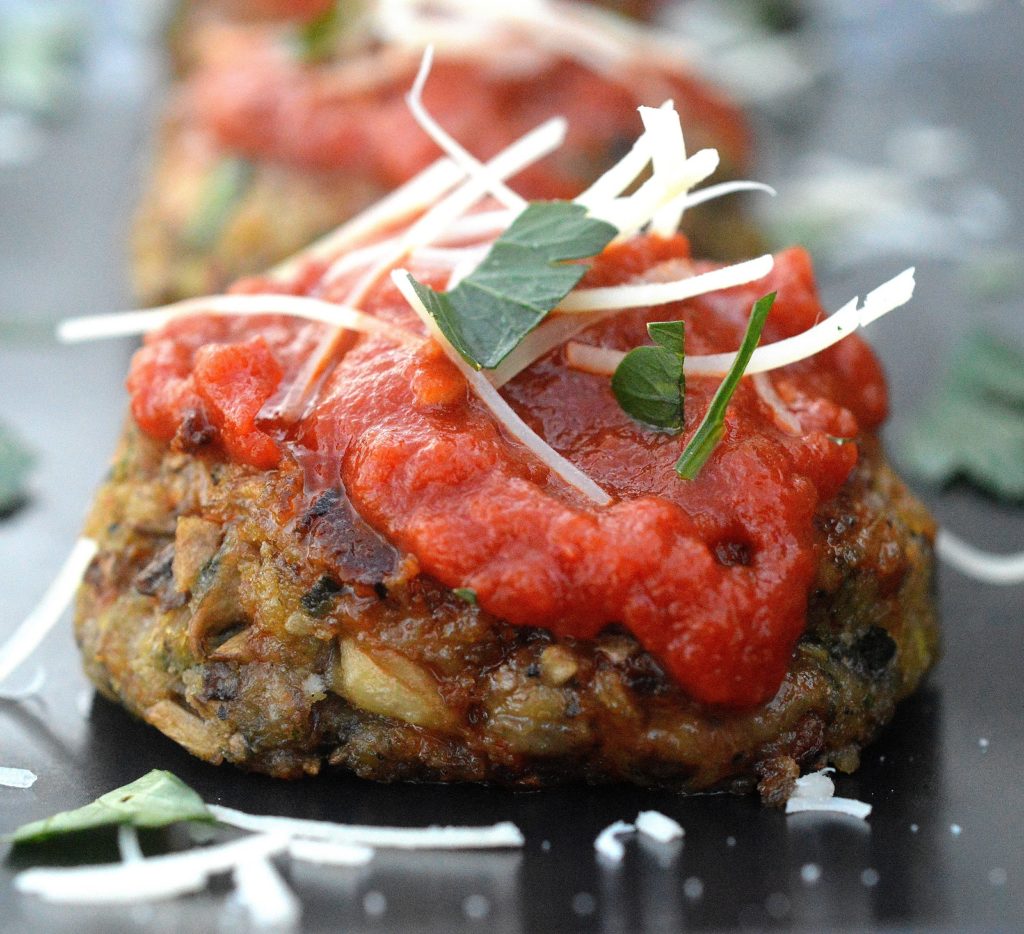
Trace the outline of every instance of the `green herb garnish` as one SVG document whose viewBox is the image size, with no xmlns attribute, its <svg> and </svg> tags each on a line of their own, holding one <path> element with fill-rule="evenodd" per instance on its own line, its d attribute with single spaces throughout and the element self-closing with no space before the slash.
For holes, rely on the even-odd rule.
<svg viewBox="0 0 1024 934">
<path fill-rule="evenodd" d="M 226 158 L 219 161 L 208 174 L 202 186 L 199 208 L 185 232 L 185 241 L 192 249 L 203 251 L 213 247 L 235 210 L 239 201 L 247 189 L 252 178 L 253 168 L 251 162 L 238 158 Z"/>
<path fill-rule="evenodd" d="M 323 13 L 299 27 L 295 36 L 295 54 L 302 62 L 313 63 L 323 61 L 334 52 L 337 38 L 342 27 L 342 2 L 333 2 Z"/>
<path fill-rule="evenodd" d="M 648 323 L 647 331 L 656 344 L 634 348 L 628 352 L 616 369 L 611 380 L 611 388 L 619 404 L 626 413 L 641 423 L 660 430 L 677 433 L 683 429 L 685 381 L 683 369 L 684 359 L 684 323 L 680 321 Z"/>
<path fill-rule="evenodd" d="M 139 828 L 158 828 L 182 821 L 214 822 L 214 818 L 198 794 L 169 771 L 153 770 L 130 784 L 106 793 L 91 803 L 79 809 L 59 813 L 48 818 L 23 825 L 7 838 L 14 844 L 43 841 L 64 834 L 110 826 L 129 825 Z"/>
<path fill-rule="evenodd" d="M 590 258 L 601 252 L 618 232 L 613 225 L 587 217 L 586 208 L 573 202 L 553 201 L 530 203 L 494 244 L 479 267 L 449 292 L 440 293 L 413 280 L 415 291 L 447 339 L 466 361 L 476 369 L 496 367 L 578 283 L 589 267 L 566 261 Z"/>
<path fill-rule="evenodd" d="M 15 434 L 0 424 L 0 515 L 18 506 L 24 500 L 26 481 L 36 458 Z"/>
<path fill-rule="evenodd" d="M 457 597 L 467 603 L 474 606 L 478 605 L 478 599 L 475 590 L 471 588 L 455 588 L 452 592 Z"/>
<path fill-rule="evenodd" d="M 725 415 L 728 405 L 758 343 L 766 320 L 776 296 L 774 292 L 759 299 L 753 306 L 747 329 L 733 365 L 713 397 L 707 412 L 698 428 L 675 465 L 676 473 L 683 479 L 693 480 L 723 436 L 725 428 Z"/>
<path fill-rule="evenodd" d="M 997 497 L 1013 501 L 1024 500 L 1024 351 L 986 333 L 975 332 L 965 339 L 940 387 L 898 435 L 897 454 L 908 470 L 924 480 L 935 483 L 948 483 L 959 476 Z"/>
</svg>

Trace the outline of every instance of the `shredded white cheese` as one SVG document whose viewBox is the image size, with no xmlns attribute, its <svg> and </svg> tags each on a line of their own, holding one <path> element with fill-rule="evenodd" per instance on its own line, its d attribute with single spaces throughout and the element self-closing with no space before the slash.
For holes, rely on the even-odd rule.
<svg viewBox="0 0 1024 934">
<path fill-rule="evenodd" d="M 814 355 L 842 340 L 859 328 L 865 326 L 908 302 L 914 291 L 914 269 L 910 268 L 882 285 L 868 295 L 859 309 L 856 298 L 834 314 L 801 334 L 757 348 L 754 352 L 745 372 L 750 375 L 775 369 Z M 731 366 L 736 354 L 728 353 L 687 358 L 684 368 L 687 375 L 725 375 Z"/>
<path fill-rule="evenodd" d="M 273 268 L 269 274 L 278 281 L 286 281 L 307 263 L 313 260 L 335 257 L 354 246 L 367 240 L 375 234 L 411 217 L 419 214 L 442 197 L 464 178 L 464 171 L 450 159 L 445 157 L 432 164 L 394 191 L 323 237 Z"/>
<path fill-rule="evenodd" d="M 479 176 L 490 194 L 510 209 L 524 209 L 527 201 L 507 187 L 502 179 L 494 175 L 477 159 L 456 141 L 433 117 L 422 103 L 422 92 L 433 63 L 434 48 L 429 44 L 424 52 L 419 69 L 410 92 L 405 98 L 411 113 L 425 133 L 470 177 Z"/>
<path fill-rule="evenodd" d="M 621 195 L 640 175 L 651 161 L 652 155 L 652 143 L 649 133 L 645 131 L 635 142 L 629 151 L 574 200 L 588 209 Z M 662 107 L 672 107 L 671 102 L 666 102 Z"/>
<path fill-rule="evenodd" d="M 88 538 L 81 538 L 76 542 L 64 564 L 36 607 L 0 648 L 0 684 L 27 659 L 59 621 L 64 611 L 70 603 L 85 573 L 97 550 L 97 542 Z"/>
<path fill-rule="evenodd" d="M 844 814 L 862 820 L 866 819 L 872 811 L 872 806 L 859 800 L 840 797 L 833 797 L 826 799 L 814 799 L 790 798 L 786 806 L 786 814 L 816 811 Z"/>
<path fill-rule="evenodd" d="M 711 185 L 678 197 L 678 207 L 682 212 L 696 206 L 727 195 L 747 191 L 756 191 L 766 193 L 775 197 L 777 193 L 774 188 L 761 182 L 745 180 L 735 180 Z"/>
<path fill-rule="evenodd" d="M 283 834 L 288 838 L 297 838 L 369 847 L 413 850 L 422 849 L 482 849 L 519 848 L 524 844 L 523 836 L 517 827 L 509 822 L 501 822 L 488 827 L 467 827 L 433 826 L 422 828 L 402 828 L 339 824 L 325 821 L 254 815 L 218 805 L 208 805 L 211 811 L 220 822 L 246 830 Z"/>
<path fill-rule="evenodd" d="M 830 798 L 834 796 L 835 790 L 834 783 L 830 776 L 835 770 L 829 767 L 802 776 L 797 779 L 794 787 L 793 796 L 802 799 L 817 800 Z"/>
<path fill-rule="evenodd" d="M 520 212 L 503 209 L 495 210 L 478 210 L 464 216 L 450 224 L 447 230 L 437 235 L 433 242 L 439 245 L 450 243 L 461 243 L 474 242 L 481 239 L 493 240 L 506 229 Z"/>
<path fill-rule="evenodd" d="M 495 388 L 500 388 L 550 351 L 564 344 L 591 326 L 616 312 L 596 312 L 588 315 L 578 314 L 565 315 L 559 314 L 549 315 L 539 326 L 529 333 L 511 353 L 494 369 L 487 372 L 487 378 Z"/>
<path fill-rule="evenodd" d="M 770 410 L 777 427 L 794 436 L 802 434 L 802 427 L 798 418 L 786 405 L 776 391 L 770 377 L 767 373 L 758 373 L 751 376 L 752 383 L 761 400 Z"/>
<path fill-rule="evenodd" d="M 662 177 L 667 190 L 671 187 L 687 190 L 694 185 L 687 177 L 687 158 L 681 123 L 673 109 L 668 112 L 640 106 L 641 121 L 652 137 L 652 157 L 653 175 Z M 678 229 L 682 213 L 675 198 L 667 198 L 665 203 L 651 216 L 651 232 L 665 236 L 673 234 Z M 718 165 L 717 152 L 714 159 L 714 167 Z"/>
<path fill-rule="evenodd" d="M 629 152 L 574 200 L 578 203 L 597 212 L 604 206 L 626 203 L 617 199 L 641 174 L 652 160 L 656 163 L 654 170 L 662 173 L 662 179 L 647 192 L 661 186 L 660 197 L 664 204 L 655 210 L 651 219 L 653 232 L 667 235 L 675 232 L 685 211 L 711 200 L 743 191 L 761 191 L 774 196 L 777 192 L 770 186 L 756 181 L 736 180 L 711 185 L 694 192 L 689 191 L 689 186 L 697 183 L 677 176 L 674 185 L 683 189 L 673 196 L 665 196 L 664 174 L 682 175 L 675 170 L 685 162 L 685 148 L 681 145 L 682 135 L 677 116 L 674 125 L 657 123 L 658 117 L 645 116 L 645 132 L 637 139 Z M 706 150 L 697 163 L 706 162 L 701 171 L 712 169 L 716 159 Z M 667 101 L 660 109 L 674 115 L 673 102 Z M 642 115 L 649 113 L 650 108 L 639 108 Z M 673 151 L 677 164 L 672 162 Z"/>
<path fill-rule="evenodd" d="M 674 71 L 693 58 L 692 50 L 670 37 L 629 22 L 606 11 L 584 7 L 574 3 L 554 3 L 543 0 L 521 0 L 515 3 L 486 3 L 475 0 L 377 0 L 370 29 L 385 42 L 418 49 L 430 43 L 460 56 L 471 57 L 493 64 L 499 49 L 505 65 L 524 59 L 531 72 L 543 67 L 552 55 L 569 56 L 591 70 L 615 80 L 631 60 Z M 528 35 L 533 48 L 510 57 L 517 43 L 508 41 L 517 33 Z"/>
<path fill-rule="evenodd" d="M 744 373 L 749 376 L 782 367 L 814 355 L 835 344 L 866 324 L 906 303 L 912 295 L 914 286 L 914 271 L 911 267 L 868 295 L 860 309 L 855 299 L 817 325 L 793 337 L 757 347 L 752 356 Z M 567 348 L 567 361 L 572 367 L 598 375 L 612 375 L 625 354 L 620 351 L 570 342 Z M 686 356 L 684 363 L 684 373 L 688 376 L 725 376 L 736 358 L 735 352 L 720 354 Z"/>
<path fill-rule="evenodd" d="M 945 529 L 940 529 L 936 539 L 936 552 L 941 559 L 964 574 L 986 583 L 1009 586 L 1024 583 L 1024 552 L 1012 554 L 995 554 L 981 550 L 967 543 Z"/>
<path fill-rule="evenodd" d="M 380 263 L 380 275 L 413 250 L 437 242 L 458 222 L 462 222 L 464 215 L 486 195 L 489 178 L 509 178 L 556 150 L 563 143 L 568 125 L 562 118 L 556 117 L 529 131 L 483 165 L 484 174 L 472 175 L 450 195 L 438 202 L 400 236 L 394 254 L 387 260 Z M 510 224 L 520 212 L 522 208 L 508 211 L 506 215 Z M 330 283 L 330 269 L 325 279 Z"/>
<path fill-rule="evenodd" d="M 478 263 L 484 258 L 491 247 L 490 243 L 477 245 L 453 247 L 431 246 L 422 247 L 411 252 L 411 258 L 417 264 L 443 270 L 455 269 L 469 261 L 474 261 Z"/>
<path fill-rule="evenodd" d="M 594 842 L 594 847 L 599 857 L 611 863 L 620 863 L 625 856 L 625 848 L 619 837 L 634 833 L 637 828 L 632 824 L 620 820 L 613 823 L 599 833 Z"/>
<path fill-rule="evenodd" d="M 235 315 L 279 315 L 316 321 L 363 333 L 382 334 L 398 340 L 418 342 L 418 338 L 395 326 L 353 308 L 311 297 L 269 293 L 241 295 L 216 295 L 190 299 L 153 309 L 73 318 L 60 322 L 57 331 L 59 339 L 65 343 L 142 334 L 164 326 L 175 318 L 192 314 Z"/>
<path fill-rule="evenodd" d="M 716 150 L 704 149 L 686 159 L 680 171 L 667 180 L 656 172 L 632 194 L 625 197 L 612 199 L 592 206 L 589 211 L 591 216 L 607 221 L 619 229 L 618 242 L 629 239 L 654 218 L 660 209 L 673 205 L 680 196 L 712 174 L 718 168 L 719 156 Z M 656 109 L 652 113 L 663 114 L 662 109 Z M 673 118 L 678 125 L 678 116 L 673 113 Z"/>
<path fill-rule="evenodd" d="M 173 897 L 201 890 L 211 875 L 231 870 L 243 859 L 265 857 L 285 851 L 289 840 L 284 835 L 265 834 L 249 836 L 226 844 L 191 849 L 183 852 L 147 858 L 134 862 L 65 868 L 41 868 L 26 870 L 15 877 L 14 884 L 19 892 L 36 895 L 53 902 L 85 904 L 108 904 L 140 902 Z"/>
<path fill-rule="evenodd" d="M 396 270 L 391 274 L 395 285 L 448 357 L 461 372 L 469 384 L 507 432 L 532 452 L 551 470 L 569 484 L 599 505 L 608 505 L 612 500 L 593 480 L 554 450 L 522 420 L 481 373 L 474 370 L 466 363 L 440 330 L 412 287 L 410 274 L 404 270 Z"/>
<path fill-rule="evenodd" d="M 675 820 L 660 812 L 653 811 L 641 811 L 635 821 L 635 828 L 640 833 L 662 843 L 667 843 L 683 837 L 685 833 L 684 828 Z"/>
<path fill-rule="evenodd" d="M 873 809 L 871 805 L 858 800 L 834 796 L 834 784 L 828 774 L 832 769 L 824 769 L 801 777 L 796 780 L 794 790 L 786 805 L 786 814 L 790 814 L 811 811 L 829 812 L 845 814 L 862 820 L 867 818 Z"/>
<path fill-rule="evenodd" d="M 291 931 L 298 926 L 301 916 L 301 903 L 284 881 L 280 874 L 267 857 L 262 855 L 250 855 L 242 858 L 235 864 L 232 876 L 236 889 L 234 895 L 235 902 L 245 910 L 253 927 L 258 930 Z"/>
<path fill-rule="evenodd" d="M 295 860 L 321 865 L 348 866 L 352 867 L 365 865 L 373 859 L 375 852 L 371 847 L 356 844 L 332 842 L 327 840 L 314 840 L 299 838 L 290 839 L 288 850 L 290 857 Z"/>
<path fill-rule="evenodd" d="M 457 224 L 469 223 L 471 219 L 462 217 L 487 194 L 488 180 L 492 178 L 505 179 L 517 173 L 560 147 L 567 133 L 567 122 L 561 118 L 552 118 L 532 130 L 483 165 L 486 174 L 471 176 L 461 185 L 441 200 L 434 204 L 402 233 L 394 238 L 394 249 L 391 254 L 384 256 L 350 293 L 349 304 L 358 305 L 369 287 L 414 249 L 439 241 Z M 330 284 L 338 277 L 333 266 L 324 274 L 324 282 Z M 520 211 L 508 210 L 504 213 L 509 224 Z"/>
<path fill-rule="evenodd" d="M 393 241 L 393 245 L 365 272 L 348 292 L 345 304 L 352 307 L 360 305 L 379 280 L 411 251 L 434 242 L 480 200 L 487 191 L 490 178 L 507 178 L 560 146 L 565 136 L 567 125 L 565 119 L 555 118 L 545 122 L 501 152 L 484 166 L 484 172 L 474 175 L 449 195 L 435 204 Z M 309 358 L 280 401 L 265 407 L 261 415 L 293 422 L 305 408 L 317 376 L 330 361 L 337 341 L 336 333 L 327 336 Z M 341 276 L 343 257 L 324 273 L 323 282 L 329 285 Z"/>
<path fill-rule="evenodd" d="M 609 348 L 593 345 L 584 344 L 570 340 L 566 346 L 565 357 L 568 366 L 579 371 L 601 376 L 612 376 L 625 356 L 624 352 Z"/>
<path fill-rule="evenodd" d="M 573 313 L 605 310 L 649 307 L 681 301 L 711 292 L 751 283 L 767 276 L 774 266 L 774 259 L 769 253 L 758 258 L 669 282 L 648 282 L 596 288 L 576 289 L 565 298 L 556 310 L 561 313 Z"/>
<path fill-rule="evenodd" d="M 46 670 L 40 666 L 36 670 L 32 677 L 25 686 L 18 688 L 0 688 L 0 700 L 13 702 L 22 701 L 39 694 L 46 682 Z"/>
<path fill-rule="evenodd" d="M 136 828 L 128 824 L 118 826 L 117 834 L 118 849 L 123 862 L 130 863 L 139 862 L 145 858 L 139 840 Z"/>
<path fill-rule="evenodd" d="M 30 788 L 37 780 L 37 775 L 26 769 L 0 766 L 0 786 L 22 789 Z"/>
<path fill-rule="evenodd" d="M 489 252 L 490 244 L 470 250 L 465 250 L 466 254 L 463 259 L 453 266 L 446 285 L 446 291 L 450 291 L 456 288 L 462 280 L 471 275 L 476 269 Z"/>
<path fill-rule="evenodd" d="M 329 269 L 332 283 L 346 276 L 364 269 L 377 262 L 394 250 L 397 241 L 397 237 L 390 237 L 364 246 L 349 250 L 334 259 Z"/>
</svg>

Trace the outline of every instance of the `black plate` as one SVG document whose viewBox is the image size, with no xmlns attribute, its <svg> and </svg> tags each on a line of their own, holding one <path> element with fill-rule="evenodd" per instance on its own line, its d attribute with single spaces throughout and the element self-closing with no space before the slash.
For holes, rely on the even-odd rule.
<svg viewBox="0 0 1024 934">
<path fill-rule="evenodd" d="M 946 634 L 944 659 L 921 693 L 907 701 L 855 775 L 839 779 L 839 792 L 873 804 L 870 821 L 764 811 L 755 800 L 718 796 L 684 798 L 620 787 L 519 794 L 475 787 L 379 786 L 336 776 L 288 784 L 205 765 L 88 690 L 66 627 L 51 635 L 34 660 L 48 670 L 45 700 L 0 705 L 0 763 L 34 770 L 40 778 L 31 790 L 0 789 L 0 831 L 88 800 L 155 767 L 171 769 L 208 799 L 253 811 L 359 822 L 404 824 L 517 822 L 528 840 L 522 853 L 388 855 L 357 871 L 293 867 L 288 875 L 303 899 L 306 930 L 553 931 L 803 928 L 1016 929 L 1024 916 L 1024 800 L 1019 765 L 1024 761 L 1022 619 L 1024 589 L 985 587 L 944 569 L 940 586 Z M 898 209 L 912 245 L 873 249 L 863 230 L 845 228 L 850 245 L 830 250 L 818 268 L 831 307 L 918 259 L 919 294 L 912 307 L 875 326 L 872 336 L 890 372 L 896 411 L 912 410 L 964 328 L 981 320 L 1024 342 L 1019 290 L 997 295 L 968 288 L 972 258 L 1022 254 L 1018 218 L 1024 207 L 1021 38 L 1024 8 L 1017 2 L 863 2 L 814 6 L 797 46 L 822 67 L 812 88 L 759 106 L 763 180 L 779 183 L 781 208 L 814 151 L 913 175 L 916 201 Z M 125 48 L 101 28 L 84 104 L 68 126 L 54 132 L 39 160 L 25 167 L 0 167 L 0 316 L 33 313 L 40 324 L 63 314 L 125 306 L 121 244 L 137 182 L 133 159 L 153 98 L 144 58 L 124 77 Z M 0 417 L 16 425 L 41 452 L 31 504 L 0 523 L 0 632 L 7 632 L 32 607 L 78 532 L 81 515 L 113 445 L 125 402 L 120 384 L 130 349 L 123 344 L 63 348 L 0 331 Z M 2 927 L 11 931 L 211 930 L 231 922 L 224 887 L 197 897 L 115 911 L 58 908 L 14 893 L 10 883 L 21 862 L 9 854 L 0 869 Z M 967 492 L 925 495 L 942 520 L 983 546 L 1007 550 L 1022 545 L 1022 514 Z M 592 842 L 602 827 L 653 807 L 673 816 L 687 828 L 683 845 L 663 849 L 630 842 L 623 865 L 609 870 L 596 862 Z M 913 165 L 912 141 L 956 127 L 953 164 Z"/>
</svg>

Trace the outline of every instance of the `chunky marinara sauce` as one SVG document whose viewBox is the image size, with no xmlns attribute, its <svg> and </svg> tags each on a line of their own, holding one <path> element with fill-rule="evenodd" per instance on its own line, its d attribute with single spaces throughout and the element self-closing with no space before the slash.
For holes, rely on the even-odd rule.
<svg viewBox="0 0 1024 934">
<path fill-rule="evenodd" d="M 684 434 L 676 437 L 635 424 L 615 403 L 608 378 L 569 370 L 559 348 L 504 387 L 505 397 L 538 433 L 615 497 L 608 507 L 595 507 L 507 437 L 434 342 L 410 345 L 365 335 L 348 342 L 320 387 L 316 406 L 296 425 L 261 421 L 261 406 L 288 384 L 325 329 L 283 317 L 182 319 L 149 336 L 133 362 L 129 381 L 134 417 L 145 432 L 165 440 L 206 427 L 226 456 L 257 468 L 305 469 L 308 486 L 342 486 L 363 517 L 446 586 L 473 588 L 482 607 L 513 624 L 544 627 L 561 636 L 591 638 L 611 622 L 625 625 L 693 698 L 740 709 L 768 700 L 778 688 L 805 624 L 807 600 L 817 564 L 813 518 L 820 505 L 838 492 L 857 460 L 857 444 L 836 442 L 876 428 L 886 414 L 886 387 L 874 354 L 856 335 L 815 357 L 771 374 L 774 389 L 801 424 L 799 432 L 762 399 L 750 378 L 742 381 L 728 410 L 725 436 L 694 482 L 679 480 L 672 465 L 705 412 L 719 379 L 688 379 Z M 769 278 L 669 307 L 629 311 L 590 328 L 581 340 L 623 349 L 647 342 L 646 321 L 683 318 L 690 355 L 736 350 L 754 301 L 771 290 L 779 293 L 761 340 L 768 343 L 807 330 L 823 316 L 807 254 L 797 249 L 781 253 Z M 645 237 L 605 252 L 586 277 L 590 286 L 675 274 L 688 263 L 686 241 Z M 418 334 L 423 328 L 387 279 L 363 307 Z M 317 295 L 315 270 L 301 288 Z"/>
<path fill-rule="evenodd" d="M 688 147 L 715 145 L 734 168 L 746 162 L 749 141 L 746 125 L 736 108 L 694 77 L 646 64 L 622 64 L 615 75 L 601 74 L 570 58 L 551 56 L 514 39 L 490 65 L 480 57 L 466 60 L 439 53 L 423 95 L 426 106 L 442 126 L 479 158 L 489 158 L 552 116 L 564 115 L 570 123 L 566 143 L 558 153 L 528 168 L 516 178 L 516 190 L 529 199 L 573 197 L 631 145 L 639 127 L 636 106 L 673 99 L 688 133 Z M 218 51 L 218 58 L 192 76 L 185 100 L 195 119 L 225 151 L 315 171 L 337 171 L 372 180 L 390 190 L 430 164 L 441 154 L 435 144 L 419 130 L 405 101 L 419 62 L 418 55 L 393 50 L 338 66 L 309 68 L 280 45 L 241 36 L 232 55 Z"/>
</svg>

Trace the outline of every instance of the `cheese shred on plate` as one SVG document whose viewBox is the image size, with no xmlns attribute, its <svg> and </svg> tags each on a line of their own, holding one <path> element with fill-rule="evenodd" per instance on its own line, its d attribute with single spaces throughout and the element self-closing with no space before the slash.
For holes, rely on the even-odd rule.
<svg viewBox="0 0 1024 934">
<path fill-rule="evenodd" d="M 909 268 L 871 292 L 860 307 L 856 297 L 820 323 L 800 334 L 756 348 L 743 374 L 750 376 L 783 367 L 819 353 L 886 314 L 906 304 L 913 297 L 915 268 Z M 567 361 L 570 367 L 596 375 L 612 375 L 625 356 L 624 352 L 608 348 L 592 346 L 572 341 L 567 346 Z M 688 376 L 725 376 L 737 357 L 735 353 L 716 354 L 687 356 L 684 361 L 684 373 Z M 635 288 L 661 288 L 662 283 Z M 724 272 L 737 267 L 727 267 L 716 272 Z"/>
<path fill-rule="evenodd" d="M 677 821 L 658 811 L 650 810 L 639 812 L 635 822 L 635 827 L 639 833 L 662 843 L 667 843 L 683 837 L 685 833 L 684 829 Z"/>
<path fill-rule="evenodd" d="M 37 778 L 36 774 L 26 769 L 0 766 L 0 786 L 23 789 L 29 788 L 36 782 Z"/>
<path fill-rule="evenodd" d="M 211 875 L 233 870 L 242 860 L 267 857 L 287 850 L 288 836 L 281 834 L 260 834 L 227 843 L 129 862 L 70 868 L 29 869 L 16 876 L 14 886 L 19 892 L 36 895 L 53 902 L 84 904 L 107 904 L 141 902 L 175 897 L 204 889 Z"/>
<path fill-rule="evenodd" d="M 478 849 L 521 848 L 525 842 L 521 831 L 512 822 L 502 822 L 486 827 L 432 826 L 421 828 L 407 828 L 341 824 L 315 820 L 255 815 L 223 806 L 210 805 L 209 808 L 219 822 L 250 831 L 280 833 L 292 838 L 358 846 L 412 850 L 431 849 L 461 850 Z"/>
<path fill-rule="evenodd" d="M 599 833 L 594 842 L 594 848 L 599 857 L 613 863 L 621 862 L 625 854 L 625 848 L 619 837 L 634 833 L 636 829 L 635 825 L 620 820 L 614 822 Z"/>
<path fill-rule="evenodd" d="M 242 858 L 234 866 L 232 877 L 235 886 L 234 901 L 246 911 L 252 924 L 256 929 L 286 931 L 296 928 L 301 916 L 301 903 L 285 882 L 268 857 L 264 855 L 250 855 Z"/>
<path fill-rule="evenodd" d="M 69 606 L 84 575 L 97 550 L 97 542 L 88 538 L 80 538 L 76 544 L 38 605 L 3 644 L 0 648 L 0 684 L 32 654 L 49 632 L 59 621 L 65 609 Z"/>
<path fill-rule="evenodd" d="M 594 842 L 595 852 L 606 862 L 618 864 L 624 858 L 625 850 L 621 837 L 638 833 L 660 843 L 669 843 L 683 838 L 685 834 L 683 827 L 675 820 L 658 811 L 651 810 L 640 812 L 632 823 L 619 820 L 614 822 L 599 833 Z"/>
<path fill-rule="evenodd" d="M 985 583 L 1010 586 L 1024 582 L 1024 552 L 1009 554 L 996 554 L 984 551 L 971 545 L 944 529 L 938 532 L 936 543 L 937 554 L 950 565 L 965 574 Z"/>
<path fill-rule="evenodd" d="M 823 769 L 797 779 L 793 792 L 786 804 L 786 814 L 791 814 L 809 811 L 818 811 L 844 814 L 864 820 L 871 814 L 872 805 L 858 800 L 835 796 L 834 783 L 828 774 L 833 769 Z"/>
</svg>

